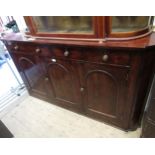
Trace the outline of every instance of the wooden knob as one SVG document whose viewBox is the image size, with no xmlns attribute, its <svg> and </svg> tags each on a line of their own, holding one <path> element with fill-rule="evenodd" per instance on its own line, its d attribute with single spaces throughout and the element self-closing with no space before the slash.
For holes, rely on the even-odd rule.
<svg viewBox="0 0 155 155">
<path fill-rule="evenodd" d="M 80 91 L 83 92 L 84 90 L 83 86 L 82 88 L 81 86 Z"/>
<path fill-rule="evenodd" d="M 35 51 L 37 52 L 35 53 L 39 53 L 41 51 L 38 47 Z"/>
<path fill-rule="evenodd" d="M 13 48 L 16 50 L 20 49 L 19 48 L 17 45 Z"/>
<path fill-rule="evenodd" d="M 108 62 L 109 56 L 106 54 L 102 56 L 102 60 L 106 62 L 107 60 Z"/>
<path fill-rule="evenodd" d="M 69 55 L 69 51 L 66 50 L 64 53 L 64 57 L 65 55 L 66 57 Z"/>
</svg>

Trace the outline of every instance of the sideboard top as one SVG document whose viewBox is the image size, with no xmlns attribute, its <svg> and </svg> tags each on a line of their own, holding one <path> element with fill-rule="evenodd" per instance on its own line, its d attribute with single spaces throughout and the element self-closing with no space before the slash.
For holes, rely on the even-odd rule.
<svg viewBox="0 0 155 155">
<path fill-rule="evenodd" d="M 155 47 L 155 32 L 153 32 L 153 33 L 149 35 L 142 38 L 135 39 L 133 40 L 119 41 L 101 40 L 76 40 L 68 39 L 50 38 L 44 38 L 46 39 L 40 38 L 30 37 L 24 36 L 20 33 L 11 33 L 6 35 L 0 39 L 0 40 L 5 41 L 16 41 L 29 42 L 43 44 L 49 44 L 72 45 L 81 46 L 98 47 L 115 48 L 123 48 L 140 49 L 144 49 L 150 47 Z"/>
</svg>

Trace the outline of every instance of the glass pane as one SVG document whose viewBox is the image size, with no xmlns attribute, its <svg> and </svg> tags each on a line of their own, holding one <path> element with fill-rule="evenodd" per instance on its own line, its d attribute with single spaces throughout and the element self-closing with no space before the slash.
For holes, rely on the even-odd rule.
<svg viewBox="0 0 155 155">
<path fill-rule="evenodd" d="M 112 32 L 125 32 L 136 31 L 144 28 L 148 26 L 150 18 L 149 16 L 113 16 L 112 19 Z"/>
<path fill-rule="evenodd" d="M 33 16 L 33 19 L 37 27 L 37 31 L 39 32 L 54 33 L 59 33 L 59 34 L 63 33 L 80 34 L 85 34 L 93 33 L 93 24 L 92 17 L 88 16 Z"/>
</svg>

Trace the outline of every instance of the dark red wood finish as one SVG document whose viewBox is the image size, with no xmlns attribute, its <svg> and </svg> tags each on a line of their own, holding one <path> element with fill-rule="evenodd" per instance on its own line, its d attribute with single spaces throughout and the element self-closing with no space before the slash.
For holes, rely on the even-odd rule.
<svg viewBox="0 0 155 155">
<path fill-rule="evenodd" d="M 83 87 L 85 88 L 84 92 L 86 115 L 94 117 L 104 121 L 104 118 L 106 122 L 110 122 L 117 126 L 121 128 L 125 127 L 125 124 L 123 116 L 124 116 L 125 108 L 123 107 L 125 107 L 127 103 L 125 101 L 127 93 L 127 81 L 128 69 L 124 68 L 114 67 L 116 66 L 110 66 L 98 65 L 89 63 L 85 63 L 84 66 L 85 71 Z"/>
<path fill-rule="evenodd" d="M 80 81 L 78 73 L 79 67 L 77 62 L 64 60 L 59 59 L 49 59 L 46 63 L 47 63 L 47 72 L 51 87 L 51 91 L 50 89 L 52 100 L 56 103 L 69 108 L 72 109 L 72 108 L 78 111 L 81 111 L 82 109 L 82 96 L 80 90 Z M 51 60 L 54 60 L 54 61 L 53 63 Z"/>
<path fill-rule="evenodd" d="M 153 72 L 152 68 L 154 64 L 155 55 L 154 51 L 155 45 L 154 39 L 154 34 L 149 37 L 138 39 L 134 41 L 114 42 L 97 43 L 97 42 L 71 41 L 43 40 L 38 40 L 30 41 L 25 38 L 19 39 L 21 36 L 14 36 L 14 38 L 4 39 L 3 40 L 25 82 L 31 95 L 38 97 L 55 104 L 82 114 L 105 122 L 125 130 L 135 130 L 140 123 L 141 115 L 144 109 L 146 92 L 148 88 L 150 79 Z"/>
<path fill-rule="evenodd" d="M 150 49 L 151 45 L 153 48 L 155 45 L 155 33 L 152 33 L 152 34 L 138 39 L 130 40 L 113 41 L 101 39 L 99 40 L 84 40 L 78 39 L 80 40 L 65 39 L 47 38 L 40 38 L 30 37 L 24 36 L 19 33 L 16 34 L 12 33 L 11 34 L 7 34 L 2 38 L 0 39 L 6 41 L 4 40 L 10 41 L 14 41 L 14 44 L 23 42 L 32 43 L 36 43 L 41 45 L 43 44 L 62 45 L 70 45 L 81 47 L 85 47 L 83 46 L 90 47 L 102 47 L 111 49 L 115 48 L 116 49 L 122 49 L 135 50 L 137 49 L 141 51 L 146 48 L 149 47 Z"/>
<path fill-rule="evenodd" d="M 31 94 L 37 97 L 45 100 L 48 101 L 47 91 L 45 83 L 45 79 L 46 71 L 45 71 L 43 63 L 40 60 L 38 56 L 35 52 L 35 49 L 37 49 L 37 46 L 35 45 L 30 46 L 30 44 L 24 43 L 18 44 L 19 49 L 13 49 L 18 45 L 16 43 L 12 43 L 13 46 L 8 46 L 8 50 L 10 51 L 11 58 L 12 57 L 19 72 L 20 73 L 23 80 L 24 81 L 27 88 L 30 93 Z M 26 47 L 28 48 L 25 48 Z"/>
</svg>

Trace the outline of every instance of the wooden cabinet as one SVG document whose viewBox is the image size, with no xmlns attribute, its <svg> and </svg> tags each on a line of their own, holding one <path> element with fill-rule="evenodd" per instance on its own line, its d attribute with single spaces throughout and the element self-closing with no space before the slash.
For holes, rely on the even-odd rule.
<svg viewBox="0 0 155 155">
<path fill-rule="evenodd" d="M 82 41 L 60 40 L 47 40 L 41 39 L 31 40 L 27 38 L 20 37 L 20 35 L 16 35 L 10 39 L 6 38 L 3 40 L 15 63 L 29 91 L 30 95 L 34 96 L 65 108 L 79 113 L 86 116 L 108 123 L 124 130 L 134 130 L 139 126 L 144 108 L 146 94 L 153 71 L 153 67 L 155 60 L 154 46 L 155 34 L 150 37 L 127 41 L 118 41 L 114 42 L 109 41 L 105 42 L 88 41 L 80 40 Z"/>
<path fill-rule="evenodd" d="M 56 16 L 44 16 L 25 17 L 25 20 L 28 26 L 29 32 L 24 36 L 20 34 L 5 34 L 2 39 L 13 59 L 27 87 L 30 94 L 31 95 L 79 113 L 113 125 L 124 130 L 135 130 L 140 124 L 145 105 L 145 97 L 147 97 L 147 91 L 153 72 L 153 67 L 155 64 L 155 33 L 152 32 L 153 28 L 153 21 L 154 17 L 140 16 L 129 16 L 125 17 L 121 16 L 108 17 L 102 16 Z M 148 116 L 153 120 L 155 111 L 151 110 Z M 145 126 L 145 129 L 148 128 L 152 130 L 152 125 L 150 124 Z M 151 109 L 155 109 L 152 104 Z"/>
</svg>

